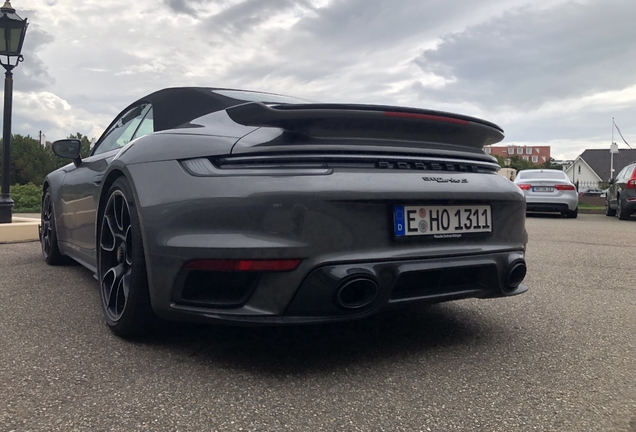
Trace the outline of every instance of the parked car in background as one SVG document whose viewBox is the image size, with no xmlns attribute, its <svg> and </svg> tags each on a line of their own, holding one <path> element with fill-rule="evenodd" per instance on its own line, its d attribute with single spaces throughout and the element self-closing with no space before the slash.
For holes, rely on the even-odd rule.
<svg viewBox="0 0 636 432">
<path fill-rule="evenodd" d="M 606 216 L 612 216 L 617 215 L 619 219 L 624 220 L 629 218 L 636 210 L 636 161 L 622 169 L 615 179 L 610 179 L 610 186 L 607 191 L 606 196 Z"/>
<path fill-rule="evenodd" d="M 583 188 L 579 190 L 579 196 L 599 197 L 603 196 L 604 192 L 605 191 L 599 188 L 591 187 L 589 188 Z"/>
<path fill-rule="evenodd" d="M 578 215 L 578 194 L 574 185 L 563 171 L 546 169 L 534 169 L 530 170 L 523 170 L 518 173 L 514 182 L 524 193 L 526 200 L 526 212 L 557 212 L 569 218 L 576 218 Z"/>
</svg>

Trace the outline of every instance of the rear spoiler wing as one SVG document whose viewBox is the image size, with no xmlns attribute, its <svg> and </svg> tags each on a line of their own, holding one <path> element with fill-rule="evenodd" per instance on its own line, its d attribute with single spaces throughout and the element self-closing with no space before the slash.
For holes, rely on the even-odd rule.
<svg viewBox="0 0 636 432">
<path fill-rule="evenodd" d="M 504 137 L 503 131 L 499 126 L 481 119 L 438 111 L 409 108 L 369 105 L 331 104 L 303 104 L 269 105 L 259 102 L 252 102 L 225 109 L 234 122 L 247 126 L 274 127 L 315 137 L 330 138 L 352 138 L 398 140 L 450 144 L 478 148 L 500 142 Z"/>
</svg>

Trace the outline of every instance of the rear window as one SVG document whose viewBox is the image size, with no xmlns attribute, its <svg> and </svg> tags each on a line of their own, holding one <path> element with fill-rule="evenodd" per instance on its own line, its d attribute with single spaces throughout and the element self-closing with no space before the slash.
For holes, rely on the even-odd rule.
<svg viewBox="0 0 636 432">
<path fill-rule="evenodd" d="M 565 173 L 558 171 L 535 171 L 527 172 L 521 171 L 518 176 L 518 178 L 527 180 L 538 179 L 561 180 L 567 179 Z"/>
<path fill-rule="evenodd" d="M 556 172 L 552 171 L 536 172 L 523 172 L 523 171 L 519 173 L 518 178 L 527 180 L 532 179 L 542 179 L 559 180 L 563 180 L 567 178 L 565 173 L 556 171 Z"/>
</svg>

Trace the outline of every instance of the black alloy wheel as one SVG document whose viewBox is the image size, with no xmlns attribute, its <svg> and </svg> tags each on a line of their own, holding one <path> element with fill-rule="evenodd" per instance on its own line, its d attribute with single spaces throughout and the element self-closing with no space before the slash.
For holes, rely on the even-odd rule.
<svg viewBox="0 0 636 432">
<path fill-rule="evenodd" d="M 42 253 L 46 263 L 50 265 L 55 265 L 64 264 L 68 259 L 60 252 L 57 241 L 57 237 L 52 199 L 49 191 L 47 190 L 44 195 L 42 203 L 40 240 L 42 249 Z"/>
<path fill-rule="evenodd" d="M 107 323 L 112 331 L 122 337 L 131 337 L 144 335 L 153 329 L 154 319 L 150 303 L 144 253 L 138 216 L 128 182 L 124 178 L 120 178 L 111 187 L 100 224 L 98 268 L 102 309 Z"/>
</svg>

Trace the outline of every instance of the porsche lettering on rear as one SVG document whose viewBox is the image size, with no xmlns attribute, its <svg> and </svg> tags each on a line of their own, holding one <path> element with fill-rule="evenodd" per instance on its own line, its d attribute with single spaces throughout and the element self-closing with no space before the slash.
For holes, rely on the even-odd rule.
<svg viewBox="0 0 636 432">
<path fill-rule="evenodd" d="M 440 183 L 468 183 L 468 179 L 444 178 L 446 177 L 423 177 L 421 178 L 425 181 L 434 181 Z"/>
</svg>

